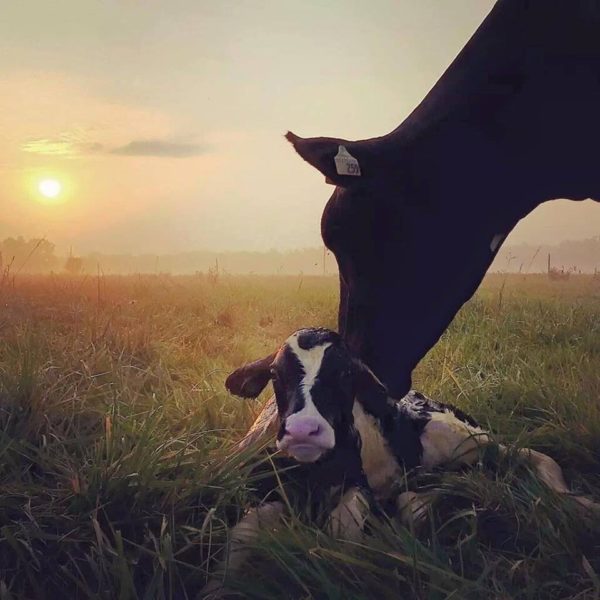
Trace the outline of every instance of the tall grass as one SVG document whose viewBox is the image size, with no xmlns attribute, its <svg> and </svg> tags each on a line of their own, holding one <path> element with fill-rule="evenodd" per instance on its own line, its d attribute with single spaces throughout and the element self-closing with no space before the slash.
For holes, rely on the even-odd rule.
<svg viewBox="0 0 600 600">
<path fill-rule="evenodd" d="M 253 489 L 253 452 L 238 453 L 234 446 L 260 409 L 261 402 L 244 402 L 229 396 L 221 385 L 227 373 L 244 362 L 270 353 L 291 331 L 303 326 L 336 326 L 337 285 L 333 278 L 201 277 L 138 276 L 106 277 L 19 276 L 0 289 L 0 598 L 195 598 L 214 568 L 230 527 L 239 517 Z M 469 472 L 420 475 L 418 484 L 439 490 L 427 528 L 414 533 L 390 521 L 373 522 L 370 535 L 361 545 L 337 541 L 292 514 L 276 532 L 263 533 L 241 578 L 230 578 L 229 586 L 249 598 L 600 598 L 600 523 L 579 513 L 571 500 L 548 492 L 516 455 L 502 460 L 489 451 L 478 467 Z M 540 276 L 491 276 L 415 372 L 414 386 L 432 396 L 463 407 L 492 429 L 499 440 L 544 450 L 560 462 L 572 487 L 600 500 L 600 285 L 590 277 L 573 277 L 569 282 L 551 282 Z"/>
</svg>

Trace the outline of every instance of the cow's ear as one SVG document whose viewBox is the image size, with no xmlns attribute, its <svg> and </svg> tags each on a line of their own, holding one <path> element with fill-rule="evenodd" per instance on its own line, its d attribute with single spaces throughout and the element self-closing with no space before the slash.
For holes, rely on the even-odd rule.
<svg viewBox="0 0 600 600">
<path fill-rule="evenodd" d="M 388 389 L 385 386 L 363 362 L 359 360 L 354 360 L 354 379 L 357 399 L 363 407 L 365 411 L 377 418 L 381 418 L 388 414 L 390 409 Z"/>
<path fill-rule="evenodd" d="M 228 391 L 235 395 L 245 398 L 256 398 L 267 385 L 271 377 L 271 366 L 276 355 L 276 352 L 266 357 L 248 364 L 236 370 L 227 377 L 225 384 Z"/>
<path fill-rule="evenodd" d="M 360 183 L 372 177 L 374 169 L 379 162 L 375 159 L 375 144 L 369 140 L 353 142 L 335 138 L 320 137 L 316 138 L 302 138 L 289 131 L 285 137 L 290 142 L 301 157 L 324 175 L 328 183 L 343 187 L 349 187 Z"/>
</svg>

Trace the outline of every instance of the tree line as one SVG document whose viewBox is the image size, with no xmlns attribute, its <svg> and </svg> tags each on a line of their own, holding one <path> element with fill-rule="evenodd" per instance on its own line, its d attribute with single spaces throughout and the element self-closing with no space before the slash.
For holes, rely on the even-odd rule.
<svg viewBox="0 0 600 600">
<path fill-rule="evenodd" d="M 95 274 L 99 271 L 106 274 L 157 273 L 185 274 L 204 273 L 229 274 L 333 275 L 337 273 L 337 265 L 334 256 L 323 248 L 310 248 L 288 251 L 271 250 L 263 252 L 237 251 L 227 252 L 195 251 L 172 254 L 116 254 L 96 252 L 81 256 L 70 251 L 67 255 L 57 253 L 55 244 L 44 238 L 33 238 L 29 239 L 19 236 L 6 238 L 0 242 L 0 271 L 38 273 L 62 272 Z M 552 265 L 576 272 L 593 272 L 600 269 L 600 235 L 587 240 L 565 241 L 553 246 L 507 245 L 501 248 L 492 266 L 491 271 L 545 272 L 548 254 L 552 255 Z"/>
</svg>

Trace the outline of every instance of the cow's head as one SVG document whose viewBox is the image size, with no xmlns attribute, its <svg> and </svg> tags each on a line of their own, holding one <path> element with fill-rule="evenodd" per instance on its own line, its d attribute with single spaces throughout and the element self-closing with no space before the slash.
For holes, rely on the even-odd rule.
<svg viewBox="0 0 600 600">
<path fill-rule="evenodd" d="M 409 390 L 411 371 L 442 333 L 463 303 L 473 294 L 506 236 L 518 221 L 544 201 L 560 198 L 581 200 L 589 197 L 600 200 L 600 174 L 596 150 L 600 133 L 600 2 L 593 0 L 499 0 L 490 15 L 426 98 L 398 128 L 383 137 L 354 141 L 331 137 L 303 138 L 288 132 L 287 137 L 301 157 L 321 172 L 328 182 L 337 186 L 322 216 L 322 238 L 338 259 L 341 283 L 338 329 L 354 353 L 372 368 L 394 397 L 401 397 Z"/>
<path fill-rule="evenodd" d="M 374 402 L 386 402 L 387 395 L 384 387 L 374 376 L 367 367 L 351 355 L 346 344 L 337 333 L 326 329 L 302 329 L 291 335 L 275 353 L 242 367 L 231 374 L 226 381 L 227 390 L 239 396 L 255 398 L 271 380 L 275 391 L 280 426 L 277 439 L 277 448 L 301 463 L 312 463 L 324 457 L 336 447 L 345 443 L 354 432 L 352 411 L 356 395 L 360 394 Z"/>
</svg>

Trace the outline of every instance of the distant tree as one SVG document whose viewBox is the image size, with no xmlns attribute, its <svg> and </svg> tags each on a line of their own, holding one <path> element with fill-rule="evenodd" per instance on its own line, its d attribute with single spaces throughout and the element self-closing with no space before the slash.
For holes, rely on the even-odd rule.
<svg viewBox="0 0 600 600">
<path fill-rule="evenodd" d="M 26 240 L 21 236 L 15 238 L 11 237 L 6 239 L 0 243 L 0 251 L 3 255 L 7 264 L 11 262 L 15 271 L 40 272 L 48 272 L 57 266 L 58 260 L 54 253 L 55 245 L 44 238 L 34 238 Z"/>
</svg>

